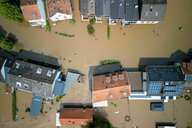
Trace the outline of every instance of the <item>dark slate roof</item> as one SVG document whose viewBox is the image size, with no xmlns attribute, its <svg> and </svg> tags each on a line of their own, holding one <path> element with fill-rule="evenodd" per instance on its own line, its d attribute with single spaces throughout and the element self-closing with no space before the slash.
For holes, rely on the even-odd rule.
<svg viewBox="0 0 192 128">
<path fill-rule="evenodd" d="M 19 52 L 17 56 L 17 59 L 22 59 L 27 60 L 31 61 L 30 60 L 32 61 L 41 62 L 52 65 L 58 67 L 60 66 L 57 58 L 41 54 L 29 51 L 23 50 Z"/>
<path fill-rule="evenodd" d="M 113 19 L 124 19 L 125 17 L 125 4 L 124 0 L 111 0 L 110 7 L 111 11 L 110 12 L 110 18 Z"/>
<path fill-rule="evenodd" d="M 64 95 L 65 83 L 64 81 L 56 81 L 53 91 L 53 94 L 56 96 L 63 96 Z"/>
<path fill-rule="evenodd" d="M 110 16 L 110 0 L 96 0 L 95 3 L 95 9 L 96 13 L 95 11 L 97 17 L 102 17 L 102 16 L 106 17 Z"/>
<path fill-rule="evenodd" d="M 152 81 L 184 81 L 184 77 L 182 72 L 180 66 L 149 66 L 151 67 L 147 67 L 147 71 L 149 76 L 149 80 Z"/>
<path fill-rule="evenodd" d="M 52 84 L 58 72 L 59 71 L 53 70 L 55 69 L 48 68 L 41 66 L 29 63 L 24 61 L 16 60 L 11 68 L 9 72 L 9 74 L 17 76 L 23 76 L 21 77 L 33 80 L 40 82 L 51 84 Z"/>
<path fill-rule="evenodd" d="M 32 100 L 32 104 L 30 110 L 30 114 L 33 116 L 38 116 L 40 113 L 42 103 L 42 99 L 44 99 L 40 96 L 38 96 L 34 95 Z"/>
<path fill-rule="evenodd" d="M 6 58 L 4 59 L 12 57 L 15 55 L 13 54 L 14 52 L 13 53 L 11 52 L 6 51 L 1 48 L 0 49 L 0 58 Z"/>
<path fill-rule="evenodd" d="M 117 64 L 110 64 L 104 65 L 94 66 L 90 67 L 89 74 L 90 75 L 96 75 L 108 73 L 113 72 L 120 71 L 121 69 L 121 64 L 119 63 Z"/>
<path fill-rule="evenodd" d="M 80 0 L 80 5 L 79 3 L 80 7 L 80 13 L 83 15 L 87 15 L 88 13 L 88 0 Z"/>
<path fill-rule="evenodd" d="M 138 21 L 139 19 L 139 9 L 138 0 L 125 0 L 125 20 L 128 21 Z"/>
<path fill-rule="evenodd" d="M 167 6 L 167 0 L 142 0 L 141 3 L 141 15 L 140 20 L 143 21 L 160 21 L 164 20 L 165 15 Z"/>
</svg>

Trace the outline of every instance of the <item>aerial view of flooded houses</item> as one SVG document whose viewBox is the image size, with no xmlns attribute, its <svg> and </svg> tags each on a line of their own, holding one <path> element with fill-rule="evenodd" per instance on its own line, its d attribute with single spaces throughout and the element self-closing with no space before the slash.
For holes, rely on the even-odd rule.
<svg viewBox="0 0 192 128">
<path fill-rule="evenodd" d="M 192 128 L 192 40 L 191 35 L 192 31 L 191 0 L 84 0 L 0 0 L 0 105 L 0 128 Z"/>
</svg>

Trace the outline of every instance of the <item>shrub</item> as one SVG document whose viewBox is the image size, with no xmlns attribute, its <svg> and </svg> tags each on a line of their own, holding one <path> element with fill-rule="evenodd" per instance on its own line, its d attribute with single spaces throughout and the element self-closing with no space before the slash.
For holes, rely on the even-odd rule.
<svg viewBox="0 0 192 128">
<path fill-rule="evenodd" d="M 16 120 L 17 113 L 16 100 L 16 92 L 15 90 L 12 94 L 12 118 L 15 122 Z"/>
<path fill-rule="evenodd" d="M 108 22 L 107 29 L 107 37 L 109 41 L 110 38 L 110 26 Z"/>
<path fill-rule="evenodd" d="M 72 35 L 70 34 L 58 32 L 55 32 L 55 34 L 56 34 L 67 37 L 75 37 L 75 35 L 73 33 Z"/>
<path fill-rule="evenodd" d="M 70 19 L 70 24 L 75 25 L 76 21 L 75 19 Z"/>
<path fill-rule="evenodd" d="M 96 32 L 95 31 L 94 27 L 90 24 L 88 26 L 87 24 L 87 29 L 89 34 L 92 35 Z"/>
<path fill-rule="evenodd" d="M 96 19 L 95 18 L 91 18 L 93 19 L 89 19 L 91 20 L 89 21 L 91 25 L 94 25 L 96 23 Z"/>
<path fill-rule="evenodd" d="M 120 61 L 116 60 L 102 60 L 101 62 L 100 60 L 100 65 L 115 64 L 120 63 Z"/>
<path fill-rule="evenodd" d="M 50 32 L 51 31 L 51 27 L 49 22 L 50 21 L 46 20 L 46 30 Z"/>
<path fill-rule="evenodd" d="M 2 40 L 3 45 L 2 46 L 3 49 L 9 51 L 11 51 L 12 50 L 14 45 L 11 40 L 10 40 L 6 38 Z"/>
</svg>

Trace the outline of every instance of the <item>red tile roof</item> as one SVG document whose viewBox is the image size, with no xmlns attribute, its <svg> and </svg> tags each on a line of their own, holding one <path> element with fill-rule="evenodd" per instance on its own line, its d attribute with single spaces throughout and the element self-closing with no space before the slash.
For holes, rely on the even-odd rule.
<svg viewBox="0 0 192 128">
<path fill-rule="evenodd" d="M 71 3 L 70 0 L 48 0 L 46 1 L 48 16 L 51 17 L 57 13 L 57 12 L 69 15 L 73 14 L 72 13 Z"/>
<path fill-rule="evenodd" d="M 93 109 L 91 108 L 84 108 L 86 109 L 80 108 L 64 108 L 60 110 L 60 117 L 59 117 L 61 125 L 67 125 L 71 124 L 80 125 L 85 125 L 89 123 L 87 122 L 92 122 L 93 118 Z"/>
<path fill-rule="evenodd" d="M 93 94 L 92 98 L 93 102 L 97 102 L 107 100 L 120 98 L 127 97 L 130 95 L 130 88 L 128 78 L 127 72 L 119 72 L 121 73 L 110 74 L 95 76 L 93 76 L 93 90 L 92 94 Z"/>
<path fill-rule="evenodd" d="M 26 21 L 31 20 L 36 20 L 41 19 L 41 17 L 39 9 L 37 4 L 32 4 L 30 5 L 22 5 L 21 8 L 24 18 Z"/>
</svg>

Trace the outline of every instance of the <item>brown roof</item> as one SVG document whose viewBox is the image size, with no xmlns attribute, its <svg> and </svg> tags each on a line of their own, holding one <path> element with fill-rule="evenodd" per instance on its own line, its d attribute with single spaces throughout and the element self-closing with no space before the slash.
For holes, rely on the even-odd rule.
<svg viewBox="0 0 192 128">
<path fill-rule="evenodd" d="M 184 74 L 192 74 L 192 63 L 188 62 L 183 62 L 181 65 L 181 67 L 183 71 Z"/>
<path fill-rule="evenodd" d="M 121 72 L 113 74 L 108 74 L 96 76 L 93 77 L 93 96 L 92 98 L 93 102 L 97 102 L 107 100 L 120 98 L 127 97 L 130 95 L 130 88 L 128 78 L 127 72 Z"/>
<path fill-rule="evenodd" d="M 131 91 L 142 91 L 143 90 L 141 76 L 141 72 L 128 72 L 128 76 L 130 83 L 131 87 Z"/>
<path fill-rule="evenodd" d="M 86 109 L 80 108 L 64 108 L 60 110 L 60 117 L 59 117 L 61 125 L 73 124 L 80 125 L 85 125 L 89 122 L 92 122 L 93 118 L 93 109 L 91 108 L 84 108 Z"/>
<path fill-rule="evenodd" d="M 47 7 L 48 16 L 51 17 L 58 12 L 61 13 L 68 14 L 68 15 L 72 14 L 72 11 L 71 4 L 70 0 L 48 0 L 46 1 Z"/>
<path fill-rule="evenodd" d="M 33 4 L 29 5 L 22 5 L 21 8 L 24 18 L 26 21 L 31 20 L 36 20 L 41 19 L 41 17 L 38 6 L 39 5 Z"/>
</svg>

